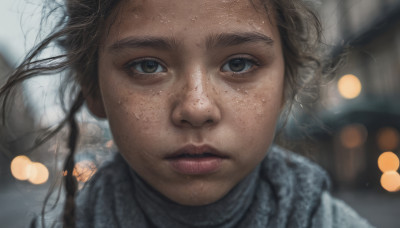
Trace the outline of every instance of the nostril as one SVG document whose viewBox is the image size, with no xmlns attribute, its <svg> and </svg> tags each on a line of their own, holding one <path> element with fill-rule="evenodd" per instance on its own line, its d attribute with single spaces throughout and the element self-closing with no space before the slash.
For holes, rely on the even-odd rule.
<svg viewBox="0 0 400 228">
<path fill-rule="evenodd" d="M 194 127 L 206 125 L 210 125 L 214 124 L 214 120 L 210 119 L 208 119 L 205 121 L 201 123 L 196 123 L 192 121 L 193 122 L 187 121 L 189 120 L 182 119 L 181 121 L 180 119 L 180 124 L 184 126 L 184 125 L 188 126 L 189 125 Z"/>
<path fill-rule="evenodd" d="M 179 122 L 182 124 L 190 124 L 191 126 L 190 122 L 184 119 L 183 119 Z"/>
</svg>

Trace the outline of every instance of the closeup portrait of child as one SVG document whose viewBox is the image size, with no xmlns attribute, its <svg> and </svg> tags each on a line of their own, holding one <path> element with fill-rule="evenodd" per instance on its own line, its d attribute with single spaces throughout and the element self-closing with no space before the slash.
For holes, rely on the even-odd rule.
<svg viewBox="0 0 400 228">
<path fill-rule="evenodd" d="M 313 2 L 302 0 L 65 0 L 62 6 L 65 13 L 52 33 L 37 46 L 14 72 L 0 91 L 1 99 L 9 105 L 13 102 L 10 97 L 13 88 L 26 79 L 40 75 L 62 72 L 67 82 L 62 97 L 70 99 L 65 118 L 52 134 L 66 126 L 70 133 L 67 139 L 69 154 L 65 162 L 65 204 L 60 217 L 37 219 L 37 227 L 130 227 L 242 227 L 250 228 L 269 227 L 318 228 L 373 227 L 352 209 L 329 194 L 329 179 L 324 170 L 306 158 L 274 144 L 278 123 L 284 121 L 298 97 L 307 96 L 307 89 L 316 85 L 324 76 L 326 63 L 321 54 L 321 27 L 317 17 L 311 9 Z M 95 118 L 107 120 L 118 151 L 111 161 L 102 166 L 82 190 L 78 191 L 72 172 L 79 130 L 75 116 L 86 105 Z M 64 53 L 48 58 L 39 58 L 40 53 L 52 44 L 58 44 Z"/>
</svg>

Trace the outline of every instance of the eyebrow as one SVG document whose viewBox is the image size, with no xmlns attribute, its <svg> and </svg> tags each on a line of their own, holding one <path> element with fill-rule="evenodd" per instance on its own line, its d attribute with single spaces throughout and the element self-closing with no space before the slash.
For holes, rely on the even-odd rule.
<svg viewBox="0 0 400 228">
<path fill-rule="evenodd" d="M 112 44 L 108 49 L 112 52 L 117 52 L 124 49 L 129 48 L 149 48 L 162 49 L 167 50 L 178 49 L 180 45 L 180 43 L 174 39 L 173 38 L 161 37 L 143 36 L 145 37 L 128 37 L 118 41 Z"/>
<path fill-rule="evenodd" d="M 256 43 L 260 42 L 264 43 L 268 46 L 273 46 L 274 42 L 272 38 L 268 36 L 261 33 L 253 32 L 247 32 L 243 33 L 226 33 L 216 34 L 211 36 L 206 39 L 206 45 L 207 49 L 211 49 L 221 47 L 225 47 L 238 45 L 246 43 Z"/>
<path fill-rule="evenodd" d="M 243 33 L 223 33 L 212 35 L 206 38 L 206 48 L 209 49 L 225 47 L 233 46 L 242 44 L 247 43 L 254 43 L 261 42 L 269 46 L 273 46 L 274 42 L 272 38 L 266 35 L 260 33 L 254 32 L 245 32 Z M 112 44 L 108 49 L 112 52 L 117 52 L 124 49 L 129 48 L 133 49 L 136 48 L 150 48 L 167 50 L 171 50 L 180 48 L 181 44 L 176 39 L 168 37 L 161 37 L 145 36 L 143 37 L 128 37 L 118 41 Z"/>
</svg>

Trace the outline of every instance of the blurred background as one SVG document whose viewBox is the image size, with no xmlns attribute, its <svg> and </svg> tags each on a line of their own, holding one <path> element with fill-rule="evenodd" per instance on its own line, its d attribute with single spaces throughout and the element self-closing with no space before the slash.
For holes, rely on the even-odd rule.
<svg viewBox="0 0 400 228">
<path fill-rule="evenodd" d="M 323 85 L 319 102 L 312 107 L 313 116 L 308 113 L 297 109 L 296 118 L 288 127 L 290 139 L 312 149 L 308 156 L 327 170 L 332 179 L 332 191 L 334 195 L 348 203 L 360 214 L 377 227 L 391 228 L 400 227 L 400 176 L 398 172 L 400 149 L 400 0 L 323 0 L 316 7 L 320 13 L 325 33 L 324 39 L 329 46 L 334 57 L 346 49 L 347 53 L 344 66 L 340 68 L 333 80 Z M 39 133 L 33 129 L 49 127 L 58 121 L 62 113 L 55 95 L 59 77 L 54 75 L 31 80 L 19 87 L 7 121 L 8 127 L 0 126 L 0 215 L 1 227 L 27 227 L 32 217 L 40 213 L 43 201 L 52 183 L 58 183 L 62 173 L 62 159 L 65 154 L 65 146 L 63 142 L 66 132 L 62 131 L 57 137 L 33 151 L 28 150 Z M 46 35 L 46 26 L 39 32 L 42 5 L 41 1 L 31 2 L 27 0 L 1 0 L 0 8 L 0 83 L 3 84 L 7 74 L 19 63 L 30 48 Z M 88 180 L 98 167 L 115 149 L 106 122 L 96 121 L 85 110 L 80 114 L 82 135 L 74 174 L 81 185 Z M 49 201 L 51 206 L 58 194 L 53 194 Z M 307 128 L 295 127 L 300 123 Z M 301 147 L 296 150 L 305 150 Z"/>
</svg>

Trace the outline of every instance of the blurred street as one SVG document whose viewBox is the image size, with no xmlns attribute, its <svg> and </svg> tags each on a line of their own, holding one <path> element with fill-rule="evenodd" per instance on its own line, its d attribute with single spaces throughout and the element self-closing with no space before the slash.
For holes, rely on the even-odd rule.
<svg viewBox="0 0 400 228">
<path fill-rule="evenodd" d="M 42 203 L 47 192 L 47 186 L 30 186 L 26 182 L 21 185 L 17 184 L 19 186 L 9 187 L 3 188 L 3 185 L 0 190 L 0 227 L 5 228 L 22 228 L 29 227 L 30 222 L 35 215 L 39 215 L 42 207 Z"/>
<path fill-rule="evenodd" d="M 400 204 L 400 199 L 399 194 L 394 194 L 392 195 L 375 193 L 371 191 L 342 191 L 333 194 L 334 196 L 343 200 L 354 209 L 363 217 L 367 219 L 371 224 L 379 228 L 400 228 L 400 212 L 399 208 Z"/>
</svg>

